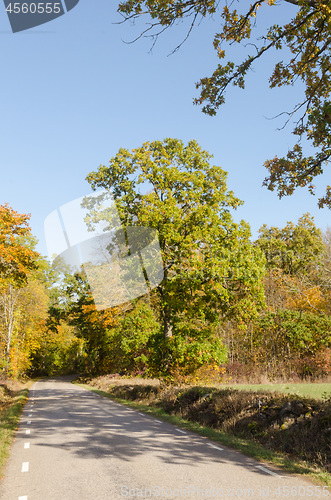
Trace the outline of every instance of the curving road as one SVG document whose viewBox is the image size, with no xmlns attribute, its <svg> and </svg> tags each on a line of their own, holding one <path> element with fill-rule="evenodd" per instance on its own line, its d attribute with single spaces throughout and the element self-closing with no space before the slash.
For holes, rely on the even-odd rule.
<svg viewBox="0 0 331 500">
<path fill-rule="evenodd" d="M 302 479 L 285 474 L 200 436 L 180 430 L 174 426 L 130 409 L 70 383 L 70 377 L 49 380 L 37 381 L 31 389 L 29 401 L 26 405 L 0 488 L 0 500 L 122 500 L 126 498 L 153 498 L 164 499 L 193 498 L 197 499 L 218 498 L 284 499 L 289 498 L 325 498 L 331 495 L 327 488 L 318 487 Z"/>
</svg>

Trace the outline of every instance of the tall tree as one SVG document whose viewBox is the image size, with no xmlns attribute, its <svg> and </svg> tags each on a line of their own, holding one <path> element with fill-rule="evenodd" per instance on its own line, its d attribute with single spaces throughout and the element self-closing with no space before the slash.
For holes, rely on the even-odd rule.
<svg viewBox="0 0 331 500">
<path fill-rule="evenodd" d="M 316 268 L 318 264 L 322 262 L 324 251 L 322 232 L 315 226 L 314 219 L 308 212 L 298 219 L 298 223 L 288 222 L 284 228 L 270 227 L 263 225 L 259 231 L 259 237 L 255 243 L 265 252 L 268 268 L 280 269 L 286 274 L 291 275 L 306 274 Z"/>
<path fill-rule="evenodd" d="M 49 298 L 47 289 L 44 282 L 38 275 L 38 271 L 34 271 L 30 274 L 26 286 L 19 288 L 12 288 L 12 293 L 14 293 L 15 303 L 12 310 L 13 322 L 13 327 L 10 346 L 8 364 L 9 374 L 15 378 L 27 373 L 32 367 L 35 354 L 40 351 L 44 338 L 47 337 L 46 322 Z M 3 307 L 10 297 L 8 289 L 6 293 L 0 293 L 0 322 L 5 319 Z"/>
<path fill-rule="evenodd" d="M 90 173 L 87 178 L 93 189 L 108 188 L 114 197 L 123 228 L 134 226 L 143 226 L 157 230 L 163 262 L 163 280 L 155 289 L 166 346 L 175 332 L 181 332 L 192 341 L 199 337 L 202 345 L 203 335 L 210 336 L 214 326 L 221 318 L 237 316 L 242 321 L 255 314 L 263 300 L 263 287 L 261 282 L 264 271 L 264 261 L 261 251 L 250 244 L 250 229 L 243 220 L 239 225 L 234 222 L 230 211 L 243 203 L 226 187 L 226 174 L 221 168 L 210 163 L 211 155 L 201 149 L 195 141 L 191 141 L 185 146 L 179 139 L 168 139 L 146 143 L 131 152 L 123 148 L 110 161 L 109 166 L 100 166 L 98 171 Z M 89 205 L 95 222 L 99 207 L 94 205 L 96 198 Z M 141 186 L 151 190 L 143 195 Z M 105 217 L 102 211 L 100 217 Z"/>
<path fill-rule="evenodd" d="M 324 262 L 325 248 L 321 231 L 315 225 L 313 217 L 307 213 L 298 219 L 297 225 L 289 221 L 284 228 L 262 226 L 259 231 L 259 237 L 255 242 L 264 252 L 266 257 L 268 273 L 265 280 L 265 287 L 267 302 L 272 311 L 289 307 L 318 312 L 325 308 L 323 304 L 322 292 L 319 288 L 319 275 Z"/>
<path fill-rule="evenodd" d="M 104 371 L 107 355 L 108 329 L 114 326 L 118 320 L 118 310 L 114 308 L 97 311 L 85 272 L 71 274 L 66 271 L 62 277 L 62 281 L 58 278 L 58 286 L 52 290 L 47 324 L 49 331 L 49 342 L 45 344 L 45 349 L 49 372 L 62 366 L 64 370 L 72 368 L 73 363 L 68 365 L 66 355 L 69 345 L 72 356 L 74 348 L 78 349 L 74 357 L 82 369 L 84 363 L 84 369 L 95 373 Z M 58 360 L 55 367 L 51 365 L 51 361 L 54 356 L 54 346 Z M 38 362 L 41 366 L 43 360 Z M 49 347 L 51 352 L 47 353 Z"/>
<path fill-rule="evenodd" d="M 269 82 L 270 88 L 293 85 L 301 83 L 305 89 L 300 102 L 291 110 L 280 109 L 288 119 L 286 123 L 294 118 L 295 122 L 293 133 L 299 139 L 285 157 L 276 157 L 264 163 L 270 173 L 263 183 L 271 190 L 277 189 L 279 197 L 292 194 L 296 187 L 307 186 L 310 192 L 314 193 L 313 178 L 321 174 L 331 155 L 330 133 L 331 129 L 331 78 L 330 67 L 331 25 L 330 6 L 328 0 L 283 0 L 281 4 L 284 14 L 284 23 L 271 25 L 261 36 L 257 29 L 257 21 L 263 8 L 279 8 L 279 3 L 274 0 L 257 0 L 250 5 L 244 2 L 231 3 L 214 0 L 125 0 L 119 3 L 119 12 L 127 19 L 134 19 L 144 15 L 149 16 L 150 21 L 147 28 L 139 36 L 148 35 L 155 38 L 178 21 L 188 17 L 191 21 L 187 36 L 202 17 L 222 18 L 222 26 L 214 37 L 214 48 L 221 62 L 225 57 L 227 51 L 234 44 L 240 44 L 248 55 L 237 64 L 232 60 L 219 64 L 211 76 L 203 78 L 195 86 L 201 90 L 200 96 L 194 102 L 203 106 L 203 112 L 214 116 L 219 107 L 224 103 L 226 90 L 232 85 L 244 89 L 246 76 L 257 60 L 265 58 L 274 50 L 285 49 L 270 76 Z M 316 149 L 315 155 L 304 156 L 301 141 L 302 137 L 308 139 Z M 331 206 L 331 187 L 327 186 L 325 194 L 319 200 L 319 206 Z"/>
<path fill-rule="evenodd" d="M 6 204 L 0 206 L 0 297 L 2 321 L 0 336 L 5 344 L 6 365 L 8 367 L 14 326 L 14 314 L 21 288 L 27 283 L 28 277 L 30 272 L 37 267 L 36 261 L 38 257 L 38 253 L 34 249 L 34 241 L 31 235 L 31 230 L 28 223 L 30 216 L 25 214 L 19 214 Z"/>
</svg>

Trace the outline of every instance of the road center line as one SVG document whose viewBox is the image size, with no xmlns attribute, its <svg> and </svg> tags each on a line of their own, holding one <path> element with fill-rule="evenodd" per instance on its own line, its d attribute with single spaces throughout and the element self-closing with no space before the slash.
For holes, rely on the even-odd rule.
<svg viewBox="0 0 331 500">
<path fill-rule="evenodd" d="M 30 429 L 27 429 L 26 432 L 26 434 L 30 434 Z"/>
<path fill-rule="evenodd" d="M 27 425 L 30 425 L 31 424 L 31 420 L 29 420 L 28 422 L 27 420 Z"/>
<path fill-rule="evenodd" d="M 262 466 L 257 466 L 255 467 L 275 477 L 282 478 L 282 476 L 281 476 L 276 473 L 275 473 L 272 471 Z"/>
<path fill-rule="evenodd" d="M 28 500 L 28 497 L 26 496 L 22 496 L 18 497 L 18 500 Z"/>
<path fill-rule="evenodd" d="M 24 444 L 24 449 L 26 449 L 30 448 L 30 444 L 31 443 L 27 442 L 25 443 Z"/>
<path fill-rule="evenodd" d="M 23 462 L 22 465 L 22 470 L 20 471 L 24 472 L 28 472 L 29 470 L 29 462 Z"/>
<path fill-rule="evenodd" d="M 163 423 L 163 421 L 160 421 L 155 419 L 154 421 L 158 423 Z"/>
</svg>

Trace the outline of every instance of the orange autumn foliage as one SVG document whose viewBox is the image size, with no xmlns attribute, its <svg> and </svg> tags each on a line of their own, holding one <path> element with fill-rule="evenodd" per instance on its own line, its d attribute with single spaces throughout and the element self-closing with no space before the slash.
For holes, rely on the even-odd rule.
<svg viewBox="0 0 331 500">
<path fill-rule="evenodd" d="M 0 278 L 6 280 L 10 279 L 13 285 L 13 283 L 19 286 L 26 283 L 27 275 L 29 271 L 35 268 L 35 259 L 39 254 L 24 244 L 24 239 L 30 235 L 30 229 L 28 222 L 30 215 L 26 214 L 20 214 L 6 204 L 0 206 Z"/>
</svg>

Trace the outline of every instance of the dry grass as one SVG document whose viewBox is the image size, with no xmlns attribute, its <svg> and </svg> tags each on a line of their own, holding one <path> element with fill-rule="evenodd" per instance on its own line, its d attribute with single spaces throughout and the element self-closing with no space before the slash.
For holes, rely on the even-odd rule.
<svg viewBox="0 0 331 500">
<path fill-rule="evenodd" d="M 106 376 L 87 381 L 88 384 L 106 392 L 116 398 L 139 402 L 164 411 L 169 414 L 200 425 L 236 436 L 264 446 L 267 450 L 285 453 L 289 458 L 302 460 L 314 464 L 328 472 L 331 472 L 331 398 L 320 400 L 308 397 L 263 391 L 239 390 L 230 387 L 226 388 L 206 387 L 198 386 L 166 387 L 155 381 L 140 379 L 128 379 Z"/>
</svg>

